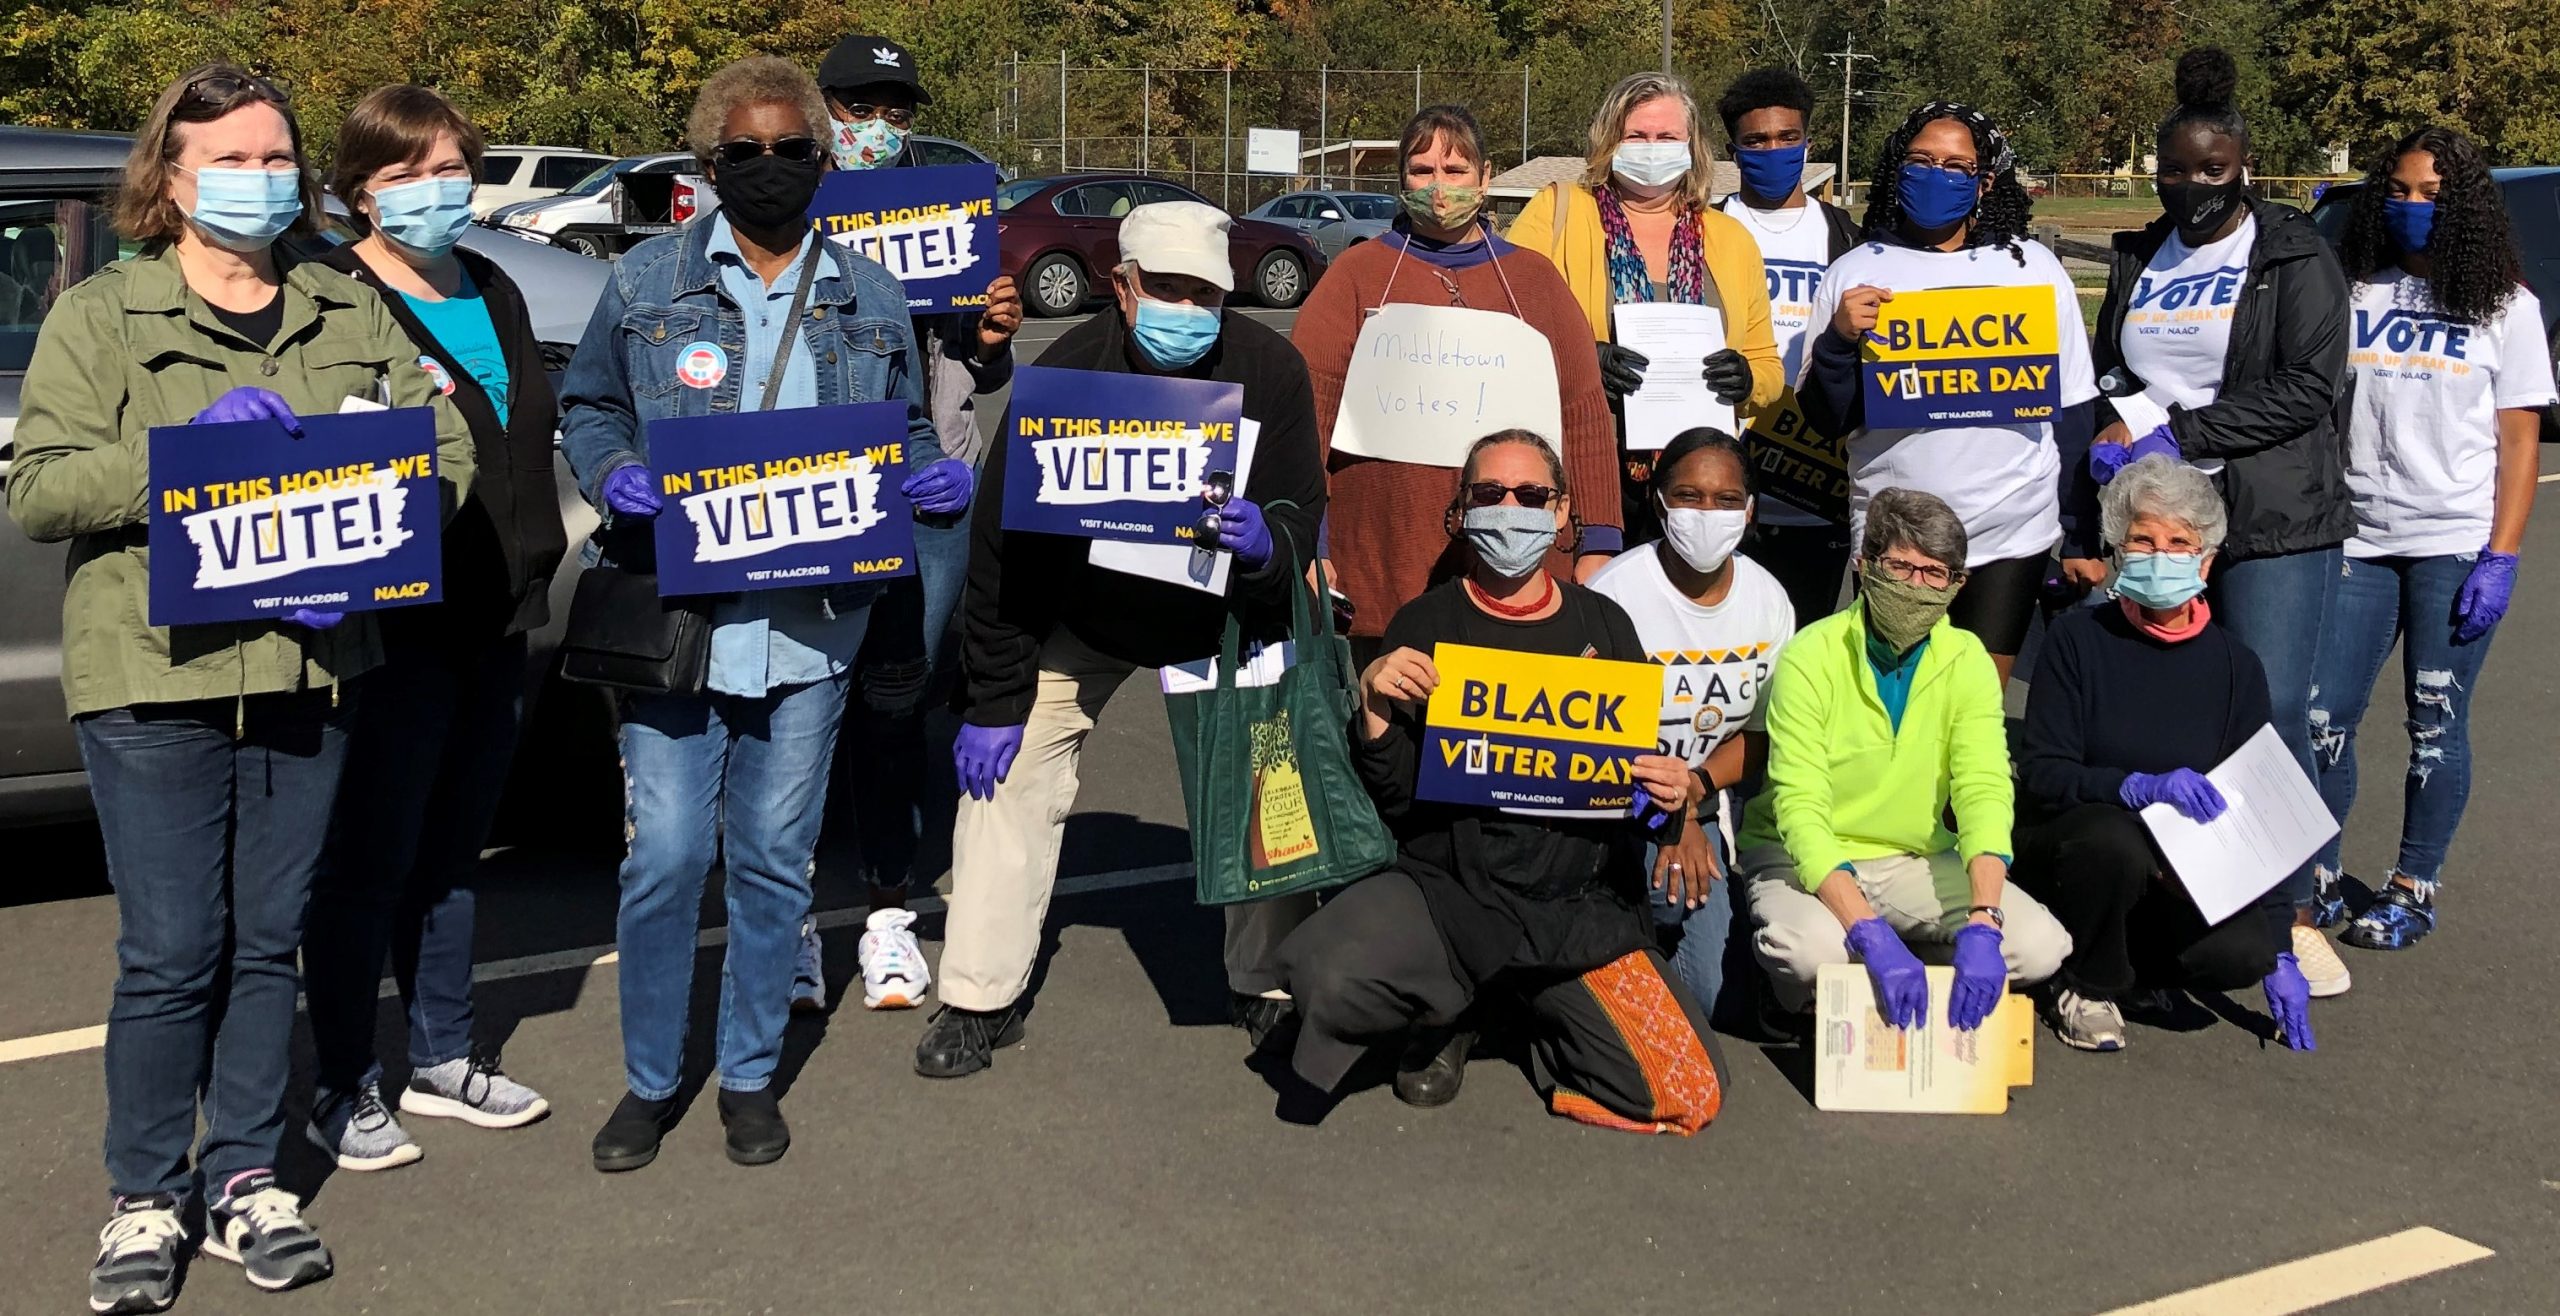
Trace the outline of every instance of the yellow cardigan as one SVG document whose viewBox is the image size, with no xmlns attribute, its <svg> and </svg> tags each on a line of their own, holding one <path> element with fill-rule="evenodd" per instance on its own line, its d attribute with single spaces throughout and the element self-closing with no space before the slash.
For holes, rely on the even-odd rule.
<svg viewBox="0 0 2560 1316">
<path fill-rule="evenodd" d="M 1777 402 L 1788 385 L 1770 321 L 1766 274 L 1757 244 L 1743 224 L 1709 207 L 1698 215 L 1706 267 L 1724 309 L 1728 345 L 1746 357 L 1752 372 L 1752 389 L 1743 411 L 1756 414 Z M 1543 254 L 1558 268 L 1582 309 L 1597 341 L 1610 341 L 1613 294 L 1598 204 L 1588 188 L 1571 181 L 1552 185 L 1532 199 L 1504 235 L 1512 244 Z M 1563 197 L 1563 222 L 1557 225 L 1558 193 Z"/>
</svg>

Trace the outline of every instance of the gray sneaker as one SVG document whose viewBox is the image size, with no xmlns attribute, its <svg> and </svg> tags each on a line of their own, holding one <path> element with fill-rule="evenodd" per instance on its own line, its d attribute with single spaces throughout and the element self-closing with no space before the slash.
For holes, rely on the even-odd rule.
<svg viewBox="0 0 2560 1316">
<path fill-rule="evenodd" d="M 333 1258 L 317 1234 L 299 1215 L 299 1198 L 276 1187 L 272 1173 L 262 1169 L 237 1174 L 225 1184 L 219 1197 L 207 1203 L 207 1235 L 200 1246 L 203 1254 L 242 1265 L 250 1284 L 264 1291 L 277 1292 L 325 1279 L 333 1272 Z"/>
<path fill-rule="evenodd" d="M 409 1135 L 383 1103 L 376 1085 L 368 1080 L 350 1099 L 320 1104 L 305 1131 L 310 1141 L 332 1156 L 340 1168 L 355 1171 L 380 1171 L 416 1162 L 423 1156 L 423 1149 Z"/>
<path fill-rule="evenodd" d="M 90 1310 L 104 1314 L 143 1313 L 166 1310 L 174 1301 L 179 1249 L 185 1237 L 176 1198 L 168 1193 L 118 1198 L 111 1219 L 99 1234 L 99 1251 L 91 1272 Z"/>
<path fill-rule="evenodd" d="M 502 1073 L 495 1054 L 475 1054 L 415 1072 L 399 1101 L 403 1112 L 426 1116 L 457 1119 L 482 1128 L 503 1129 L 518 1127 L 541 1119 L 550 1109 L 547 1098 Z"/>
<path fill-rule="evenodd" d="M 2123 1049 L 2126 1044 L 2124 1019 L 2116 1003 L 2088 999 L 2069 989 L 2058 989 L 2048 1012 L 2048 1018 L 2058 1037 L 2065 1045 L 2085 1051 L 2110 1052 Z"/>
</svg>

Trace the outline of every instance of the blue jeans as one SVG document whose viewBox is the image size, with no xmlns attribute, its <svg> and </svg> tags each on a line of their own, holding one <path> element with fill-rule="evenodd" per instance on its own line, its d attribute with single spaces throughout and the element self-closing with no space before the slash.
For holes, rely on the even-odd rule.
<svg viewBox="0 0 2560 1316">
<path fill-rule="evenodd" d="M 303 961 L 318 1073 L 315 1108 L 325 1110 L 382 1076 L 375 1049 L 378 985 L 387 953 L 406 1009 L 410 1068 L 424 1069 L 467 1056 L 474 1038 L 471 987 L 477 879 L 481 853 L 500 802 L 521 728 L 527 642 L 522 635 L 495 638 L 404 635 L 388 647 L 386 664 L 366 677 L 366 698 L 353 728 L 341 799 L 313 895 Z"/>
<path fill-rule="evenodd" d="M 967 573 L 970 530 L 965 515 L 956 525 L 938 526 L 919 521 L 914 528 L 918 576 L 894 580 L 870 609 L 869 625 L 855 668 L 860 692 L 847 711 L 853 730 L 846 762 L 863 872 L 871 887 L 900 891 L 910 883 L 920 838 L 929 822 L 924 803 L 938 784 L 946 802 L 956 794 L 948 779 L 949 743 L 928 745 L 927 716 L 935 679 Z"/>
<path fill-rule="evenodd" d="M 2217 620 L 2258 657 L 2267 677 L 2273 727 L 2310 776 L 2317 780 L 2319 769 L 2312 754 L 2310 708 L 2322 638 L 2331 624 L 2344 556 L 2336 546 L 2298 553 L 2214 565 L 2210 600 Z M 2314 864 L 2308 862 L 2279 885 L 2278 892 L 2298 909 L 2310 906 L 2315 894 Z"/>
<path fill-rule="evenodd" d="M 633 696 L 625 702 L 620 738 L 626 786 L 628 853 L 621 867 L 618 933 L 621 1021 L 628 1088 L 643 1099 L 666 1099 L 680 1087 L 703 889 L 715 857 L 725 860 L 728 935 L 719 1000 L 715 1055 L 723 1089 L 755 1092 L 767 1086 L 777 1065 L 802 921 L 811 906 L 810 867 L 821 826 L 830 764 L 846 702 L 848 679 L 842 675 L 749 698 L 734 696 Z"/>
<path fill-rule="evenodd" d="M 110 709 L 77 719 L 76 732 L 94 798 L 119 913 L 118 968 L 104 1051 L 108 1109 L 104 1156 L 112 1194 L 186 1193 L 201 1101 L 203 1178 L 215 1188 L 244 1171 L 274 1167 L 282 1134 L 297 990 L 296 960 L 312 881 L 338 788 L 354 700 L 333 708 L 331 691 Z"/>
<path fill-rule="evenodd" d="M 2319 765 L 2317 778 L 2324 800 L 2342 825 L 2355 803 L 2357 788 L 2356 738 L 2372 692 L 2396 639 L 2403 641 L 2402 676 L 2411 754 L 2404 785 L 2404 814 L 2395 872 L 2416 882 L 2436 882 L 2466 806 L 2470 785 L 2469 708 L 2495 630 L 2468 644 L 2454 642 L 2452 612 L 2456 594 L 2472 568 L 2475 554 L 2347 560 L 2320 660 L 2310 716 Z M 2322 848 L 2315 861 L 2331 875 L 2341 871 L 2342 835 Z"/>
<path fill-rule="evenodd" d="M 1663 890 L 1652 888 L 1650 896 L 1656 929 L 1679 929 L 1677 945 L 1666 953 L 1671 970 L 1698 1000 L 1701 1017 L 1713 1019 L 1724 976 L 1724 961 L 1733 919 L 1732 858 L 1718 831 L 1712 841 L 1724 875 L 1710 885 L 1707 902 L 1693 909 L 1672 903 Z M 1645 871 L 1649 881 L 1654 868 L 1658 847 L 1646 846 Z M 1713 819 L 1691 825 L 1715 828 Z"/>
</svg>

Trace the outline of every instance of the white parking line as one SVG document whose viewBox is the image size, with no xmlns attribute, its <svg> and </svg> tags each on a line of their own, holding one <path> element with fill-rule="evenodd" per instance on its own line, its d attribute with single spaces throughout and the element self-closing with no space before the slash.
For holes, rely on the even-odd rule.
<svg viewBox="0 0 2560 1316">
<path fill-rule="evenodd" d="M 2429 1227 L 2419 1227 L 2110 1312 L 2103 1316 L 2282 1316 L 2306 1311 L 2495 1255 L 2490 1249 Z"/>
<path fill-rule="evenodd" d="M 506 980 L 574 969 L 606 966 L 618 961 L 618 953 L 610 944 L 566 950 L 478 964 L 472 973 L 475 984 Z M 105 1043 L 106 1027 L 97 1025 L 0 1041 L 0 1065 L 97 1049 Z M 1056 884 L 1056 896 L 1066 897 L 1191 879 L 1194 870 L 1188 862 L 1099 873 L 1061 879 Z M 816 919 L 822 931 L 860 924 L 868 910 L 859 907 L 821 912 Z M 701 949 L 726 945 L 726 926 L 701 930 L 696 943 Z M 911 902 L 909 907 L 921 914 L 942 911 L 948 902 L 941 896 L 928 896 Z M 396 995 L 396 983 L 386 977 L 378 993 L 384 999 Z"/>
</svg>

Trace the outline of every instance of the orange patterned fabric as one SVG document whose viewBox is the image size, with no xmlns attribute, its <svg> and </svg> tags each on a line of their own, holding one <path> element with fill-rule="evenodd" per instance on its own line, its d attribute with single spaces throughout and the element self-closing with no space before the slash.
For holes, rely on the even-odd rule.
<svg viewBox="0 0 2560 1316">
<path fill-rule="evenodd" d="M 1549 1102 L 1552 1113 L 1603 1127 L 1691 1135 L 1705 1127 L 1721 1111 L 1721 1082 L 1687 1015 L 1648 955 L 1638 950 L 1583 976 L 1582 983 L 1600 1004 L 1646 1081 L 1653 1097 L 1648 1121 L 1606 1111 L 1588 1097 L 1559 1088 Z"/>
</svg>

